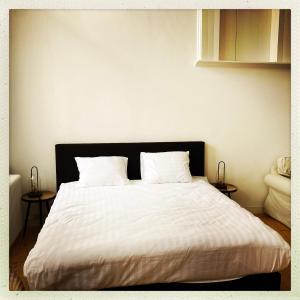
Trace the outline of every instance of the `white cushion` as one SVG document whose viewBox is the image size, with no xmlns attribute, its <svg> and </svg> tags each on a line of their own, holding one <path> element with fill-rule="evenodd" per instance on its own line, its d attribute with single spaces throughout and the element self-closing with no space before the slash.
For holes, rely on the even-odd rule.
<svg viewBox="0 0 300 300">
<path fill-rule="evenodd" d="M 120 185 L 124 185 L 128 183 L 127 172 L 128 157 L 110 156 L 101 156 L 99 157 L 75 157 L 75 158 L 79 172 L 79 182 L 80 186 L 86 187 L 95 186 L 105 186 Z"/>
<path fill-rule="evenodd" d="M 147 183 L 178 183 L 191 182 L 192 178 L 189 167 L 189 152 L 175 151 L 165 152 L 151 153 L 141 152 L 140 158 L 141 160 L 141 176 L 143 181 Z"/>
<path fill-rule="evenodd" d="M 291 157 L 281 157 L 277 159 L 277 168 L 278 174 L 289 177 L 291 177 Z"/>
</svg>

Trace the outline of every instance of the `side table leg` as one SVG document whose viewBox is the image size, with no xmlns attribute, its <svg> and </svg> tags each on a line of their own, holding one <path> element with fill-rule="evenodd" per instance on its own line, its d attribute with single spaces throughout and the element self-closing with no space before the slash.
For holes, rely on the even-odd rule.
<svg viewBox="0 0 300 300">
<path fill-rule="evenodd" d="M 49 214 L 50 210 L 49 201 L 47 199 L 46 203 L 46 207 Z"/>
<path fill-rule="evenodd" d="M 42 217 L 43 219 L 42 212 L 42 202 L 40 199 L 39 203 L 39 207 L 40 217 L 40 228 L 42 228 Z"/>
<path fill-rule="evenodd" d="M 27 208 L 25 222 L 23 233 L 23 237 L 25 236 L 27 228 L 27 224 L 30 210 L 31 204 L 29 201 L 27 204 Z"/>
<path fill-rule="evenodd" d="M 231 192 L 228 192 L 228 196 L 231 200 Z"/>
</svg>

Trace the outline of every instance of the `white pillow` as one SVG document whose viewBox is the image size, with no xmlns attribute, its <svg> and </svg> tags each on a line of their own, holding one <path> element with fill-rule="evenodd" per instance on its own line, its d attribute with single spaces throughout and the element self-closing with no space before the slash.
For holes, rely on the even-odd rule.
<svg viewBox="0 0 300 300">
<path fill-rule="evenodd" d="M 98 157 L 75 157 L 75 158 L 79 172 L 79 185 L 84 187 L 99 186 L 126 185 L 129 181 L 127 177 L 127 167 L 128 159 L 127 157 L 111 156 L 102 156 Z"/>
<path fill-rule="evenodd" d="M 172 151 L 170 152 L 165 152 L 151 153 L 141 152 L 140 158 L 141 164 L 141 176 L 143 181 L 147 183 L 177 183 L 191 182 L 192 178 L 189 167 L 189 152 L 177 151 Z"/>
</svg>

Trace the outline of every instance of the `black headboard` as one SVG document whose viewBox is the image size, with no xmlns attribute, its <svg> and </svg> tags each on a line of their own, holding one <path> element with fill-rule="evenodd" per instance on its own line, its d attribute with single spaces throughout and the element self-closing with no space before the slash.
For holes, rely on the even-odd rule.
<svg viewBox="0 0 300 300">
<path fill-rule="evenodd" d="M 193 141 L 191 142 L 164 142 L 130 143 L 96 143 L 74 144 L 58 144 L 55 146 L 56 154 L 56 176 L 57 190 L 61 183 L 76 181 L 79 179 L 79 174 L 74 157 L 84 157 L 107 156 L 123 156 L 128 157 L 128 179 L 140 179 L 140 152 L 154 152 L 177 151 L 190 151 L 190 171 L 193 176 L 204 176 L 204 165 L 205 143 L 201 141 Z"/>
</svg>

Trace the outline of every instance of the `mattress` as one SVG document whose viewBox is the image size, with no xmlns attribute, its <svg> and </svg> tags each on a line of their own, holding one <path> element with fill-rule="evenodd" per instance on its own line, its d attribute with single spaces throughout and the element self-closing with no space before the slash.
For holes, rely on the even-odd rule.
<svg viewBox="0 0 300 300">
<path fill-rule="evenodd" d="M 240 277 L 251 274 L 281 271 L 290 263 L 290 247 L 279 234 L 232 200 L 224 195 L 203 179 L 197 178 L 191 183 L 165 184 L 142 184 L 139 180 L 125 186 L 97 187 L 83 188 L 78 186 L 78 181 L 61 185 L 56 198 L 35 245 L 29 254 L 24 265 L 24 274 L 27 278 L 30 288 L 34 290 L 92 290 L 120 286 L 173 282 L 213 281 Z"/>
</svg>

